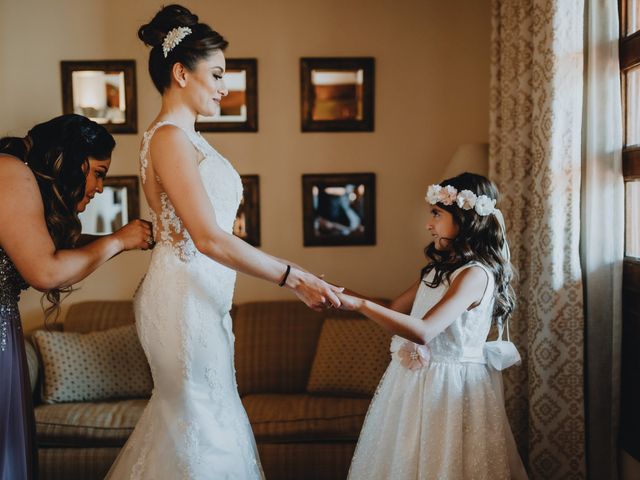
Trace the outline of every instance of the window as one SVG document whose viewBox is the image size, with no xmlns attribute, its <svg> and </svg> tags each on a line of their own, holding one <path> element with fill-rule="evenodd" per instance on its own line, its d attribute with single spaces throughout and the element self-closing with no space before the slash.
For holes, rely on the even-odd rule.
<svg viewBox="0 0 640 480">
<path fill-rule="evenodd" d="M 625 34 L 630 35 L 634 33 L 640 29 L 640 0 L 627 0 L 626 4 L 626 12 L 624 12 L 626 16 L 626 25 Z"/>
<path fill-rule="evenodd" d="M 626 229 L 625 254 L 628 260 L 637 259 L 640 263 L 640 209 L 638 187 L 640 180 L 640 30 L 640 0 L 621 0 L 621 27 L 620 58 L 621 78 L 623 89 L 624 135 L 623 166 L 626 188 Z"/>
<path fill-rule="evenodd" d="M 640 350 L 638 346 L 640 339 L 640 0 L 620 0 L 620 62 L 623 99 L 624 125 L 624 143 L 622 156 L 625 185 L 625 254 L 623 284 L 623 300 L 621 406 L 621 447 L 640 462 L 640 412 L 637 407 L 640 403 L 640 385 L 637 380 L 640 369 Z"/>
</svg>

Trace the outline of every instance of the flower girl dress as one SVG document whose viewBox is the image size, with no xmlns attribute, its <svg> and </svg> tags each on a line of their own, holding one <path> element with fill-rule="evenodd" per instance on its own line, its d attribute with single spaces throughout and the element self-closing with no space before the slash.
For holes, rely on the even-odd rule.
<svg viewBox="0 0 640 480">
<path fill-rule="evenodd" d="M 379 385 L 366 417 L 349 473 L 349 480 L 383 480 L 480 479 L 485 480 L 526 479 L 527 475 L 517 451 L 505 412 L 502 390 L 501 372 L 488 365 L 486 342 L 492 322 L 494 283 L 492 272 L 479 262 L 470 262 L 452 273 L 451 281 L 463 270 L 474 266 L 481 268 L 487 273 L 489 280 L 485 293 L 477 306 L 465 312 L 427 345 L 421 346 L 394 335 L 391 342 L 391 362 Z M 446 280 L 434 289 L 424 283 L 433 277 L 433 270 L 421 281 L 410 316 L 421 318 L 440 300 L 448 287 Z"/>
</svg>

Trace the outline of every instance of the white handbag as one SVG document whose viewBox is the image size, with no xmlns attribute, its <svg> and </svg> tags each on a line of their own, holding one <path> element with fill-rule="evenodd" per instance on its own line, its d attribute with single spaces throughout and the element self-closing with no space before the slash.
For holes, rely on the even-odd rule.
<svg viewBox="0 0 640 480">
<path fill-rule="evenodd" d="M 521 357 L 515 346 L 510 340 L 508 320 L 507 321 L 507 340 L 503 340 L 503 333 L 504 327 L 501 322 L 499 325 L 499 335 L 497 340 L 486 342 L 484 346 L 484 354 L 487 364 L 496 370 L 500 371 L 514 365 L 519 365 L 521 362 Z"/>
</svg>

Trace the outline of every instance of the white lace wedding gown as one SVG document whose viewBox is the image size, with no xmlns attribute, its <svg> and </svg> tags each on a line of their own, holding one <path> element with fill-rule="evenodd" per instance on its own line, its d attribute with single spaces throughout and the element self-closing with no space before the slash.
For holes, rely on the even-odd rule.
<svg viewBox="0 0 640 480">
<path fill-rule="evenodd" d="M 501 373 L 485 365 L 483 349 L 492 321 L 494 283 L 492 273 L 480 263 L 472 262 L 452 273 L 452 279 L 465 268 L 478 266 L 487 272 L 490 280 L 480 304 L 462 315 L 427 345 L 430 352 L 430 360 L 417 369 L 417 345 L 395 335 L 391 342 L 391 362 L 383 377 L 368 411 L 349 472 L 349 480 L 487 480 L 526 479 L 527 475 L 518 454 L 505 412 L 502 392 Z M 419 285 L 410 316 L 421 318 L 441 299 L 447 288 L 444 282 L 434 289 L 423 282 Z"/>
<path fill-rule="evenodd" d="M 234 364 L 234 340 L 229 312 L 231 307 L 236 275 L 234 271 L 208 258 L 197 251 L 167 195 L 160 193 L 161 211 L 151 213 L 156 243 L 147 274 L 136 295 L 134 303 L 138 333 L 152 371 L 154 388 L 151 398 L 135 429 L 106 477 L 113 480 L 130 479 L 166 480 L 187 479 L 264 479 L 251 427 L 237 391 Z M 241 178 L 227 160 L 218 153 L 198 133 L 184 132 L 203 157 L 199 167 L 202 180 L 215 212 L 218 224 L 227 232 L 231 231 L 242 194 Z M 140 156 L 142 182 L 160 180 L 146 178 L 149 155 L 149 144 L 156 130 L 170 122 L 160 122 L 145 133 Z"/>
</svg>

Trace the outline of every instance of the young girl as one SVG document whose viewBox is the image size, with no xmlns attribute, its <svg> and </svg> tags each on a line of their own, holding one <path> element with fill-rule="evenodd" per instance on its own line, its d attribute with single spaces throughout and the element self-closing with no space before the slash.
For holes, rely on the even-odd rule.
<svg viewBox="0 0 640 480">
<path fill-rule="evenodd" d="M 368 412 L 349 472 L 350 480 L 401 479 L 519 479 L 528 478 L 517 452 L 504 409 L 500 369 L 519 361 L 518 353 L 510 342 L 486 342 L 493 318 L 497 321 L 501 332 L 514 307 L 514 298 L 510 285 L 512 274 L 502 215 L 495 207 L 498 191 L 486 177 L 465 173 L 428 188 L 426 199 L 431 208 L 431 217 L 426 225 L 435 240 L 424 251 L 430 263 L 421 271 L 421 279 L 393 302 L 390 309 L 352 294 L 339 294 L 344 309 L 357 310 L 395 334 L 390 346 L 392 360 L 382 379 Z"/>
</svg>

